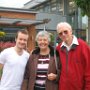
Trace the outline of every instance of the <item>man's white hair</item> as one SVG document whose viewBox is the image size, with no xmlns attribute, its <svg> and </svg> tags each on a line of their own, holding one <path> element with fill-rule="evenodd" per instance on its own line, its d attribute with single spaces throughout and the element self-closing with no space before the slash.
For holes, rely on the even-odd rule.
<svg viewBox="0 0 90 90">
<path fill-rule="evenodd" d="M 61 22 L 57 24 L 57 31 L 63 27 L 66 27 L 70 29 L 71 31 L 72 29 L 72 28 L 70 24 L 66 22 Z"/>
</svg>

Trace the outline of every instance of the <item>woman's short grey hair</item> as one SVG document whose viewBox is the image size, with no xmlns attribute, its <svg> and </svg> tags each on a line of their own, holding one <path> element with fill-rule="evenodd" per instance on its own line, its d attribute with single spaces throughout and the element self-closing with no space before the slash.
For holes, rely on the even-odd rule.
<svg viewBox="0 0 90 90">
<path fill-rule="evenodd" d="M 50 34 L 49 32 L 45 31 L 42 31 L 38 32 L 35 39 L 37 43 L 39 37 L 45 37 L 46 36 L 47 37 L 49 42 L 51 41 Z"/>
</svg>

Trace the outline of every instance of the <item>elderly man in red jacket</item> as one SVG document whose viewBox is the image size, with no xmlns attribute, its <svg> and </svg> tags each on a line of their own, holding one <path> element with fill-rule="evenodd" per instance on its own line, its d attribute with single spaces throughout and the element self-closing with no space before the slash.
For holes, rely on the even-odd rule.
<svg viewBox="0 0 90 90">
<path fill-rule="evenodd" d="M 82 40 L 81 39 L 77 39 L 77 37 L 76 36 L 72 34 L 72 28 L 70 24 L 66 22 L 62 22 L 58 24 L 57 27 L 57 32 L 59 36 L 62 41 L 56 48 L 59 52 L 59 55 L 61 59 L 62 67 L 60 79 L 59 84 L 59 90 L 90 90 L 90 49 L 88 45 Z"/>
</svg>

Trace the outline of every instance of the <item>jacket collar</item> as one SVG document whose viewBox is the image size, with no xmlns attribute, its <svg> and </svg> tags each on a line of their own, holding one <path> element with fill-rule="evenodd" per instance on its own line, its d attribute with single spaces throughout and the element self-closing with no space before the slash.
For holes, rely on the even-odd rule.
<svg viewBox="0 0 90 90">
<path fill-rule="evenodd" d="M 50 56 L 54 56 L 54 48 L 49 45 L 50 51 Z M 34 54 L 39 54 L 40 52 L 40 48 L 38 47 L 31 53 Z"/>
<path fill-rule="evenodd" d="M 68 45 L 64 42 L 63 41 L 60 47 L 62 48 L 62 50 L 65 48 L 67 48 L 68 52 L 70 49 L 75 49 L 76 46 L 79 45 L 78 41 L 76 36 L 73 35 L 73 40 L 70 46 L 66 46 Z"/>
</svg>

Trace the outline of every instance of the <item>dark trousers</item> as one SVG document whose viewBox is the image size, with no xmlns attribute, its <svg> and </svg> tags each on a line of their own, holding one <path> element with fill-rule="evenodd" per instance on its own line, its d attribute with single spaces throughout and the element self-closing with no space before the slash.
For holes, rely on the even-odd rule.
<svg viewBox="0 0 90 90">
<path fill-rule="evenodd" d="M 34 90 L 45 90 L 45 88 L 34 87 Z"/>
</svg>

